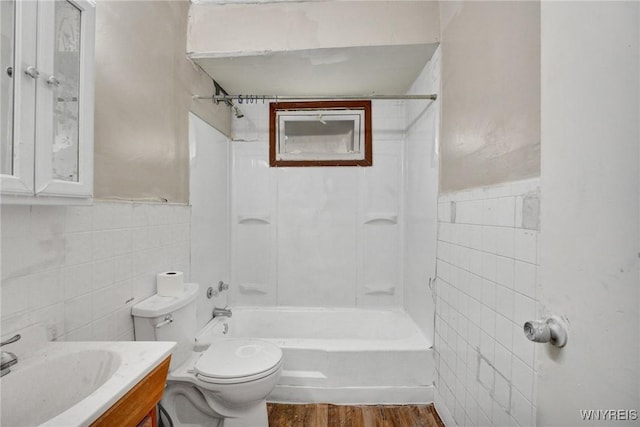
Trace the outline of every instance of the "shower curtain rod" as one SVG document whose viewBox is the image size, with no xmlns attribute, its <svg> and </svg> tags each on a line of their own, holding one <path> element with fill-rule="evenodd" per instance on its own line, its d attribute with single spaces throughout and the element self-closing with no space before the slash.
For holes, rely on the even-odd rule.
<svg viewBox="0 0 640 427">
<path fill-rule="evenodd" d="M 202 96 L 194 95 L 192 99 L 205 99 L 217 102 L 224 102 L 237 100 L 239 104 L 246 103 L 253 103 L 262 100 L 288 101 L 293 100 L 360 100 L 364 99 L 377 100 L 437 100 L 437 94 L 407 95 L 374 95 L 300 95 L 296 96 L 290 95 L 283 96 L 275 95 L 224 95 Z"/>
</svg>

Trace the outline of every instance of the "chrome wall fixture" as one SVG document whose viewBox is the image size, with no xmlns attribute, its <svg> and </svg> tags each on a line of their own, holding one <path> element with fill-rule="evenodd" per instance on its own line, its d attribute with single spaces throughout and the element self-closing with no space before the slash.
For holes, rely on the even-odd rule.
<svg viewBox="0 0 640 427">
<path fill-rule="evenodd" d="M 219 281 L 217 288 L 217 290 L 215 290 L 213 286 L 208 287 L 207 292 L 207 298 L 211 299 L 214 296 L 218 296 L 220 292 L 222 292 L 229 289 L 229 284 L 222 282 L 224 281 Z"/>
<path fill-rule="evenodd" d="M 192 96 L 192 99 L 210 99 L 217 104 L 220 102 L 225 102 L 228 106 L 232 108 L 234 113 L 237 118 L 241 118 L 244 117 L 244 113 L 240 109 L 240 108 L 232 102 L 234 98 L 229 96 L 227 92 L 214 80 L 212 79 L 214 86 L 215 93 L 210 97 L 204 97 L 196 95 Z M 215 99 L 218 97 L 222 97 L 224 99 Z"/>
<path fill-rule="evenodd" d="M 4 351 L 0 351 L 1 360 L 0 367 L 0 376 L 3 376 L 11 372 L 11 366 L 18 364 L 18 357 L 13 353 L 8 351 Z M 0 343 L 0 347 L 9 344 L 13 343 L 21 339 L 21 334 L 17 334 L 5 341 Z"/>
</svg>

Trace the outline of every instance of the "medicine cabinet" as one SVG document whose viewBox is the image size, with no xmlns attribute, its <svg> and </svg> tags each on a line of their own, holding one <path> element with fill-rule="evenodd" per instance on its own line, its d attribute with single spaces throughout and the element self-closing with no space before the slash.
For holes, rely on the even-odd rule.
<svg viewBox="0 0 640 427">
<path fill-rule="evenodd" d="M 270 104 L 270 165 L 278 167 L 287 166 L 372 166 L 371 101 L 320 101 L 318 102 L 287 102 Z"/>
<path fill-rule="evenodd" d="M 1 58 L 0 153 L 2 203 L 50 203 L 71 198 L 91 198 L 93 185 L 93 79 L 95 12 L 95 3 L 84 0 L 40 0 L 36 1 L 4 0 L 0 3 L 1 37 Z"/>
</svg>

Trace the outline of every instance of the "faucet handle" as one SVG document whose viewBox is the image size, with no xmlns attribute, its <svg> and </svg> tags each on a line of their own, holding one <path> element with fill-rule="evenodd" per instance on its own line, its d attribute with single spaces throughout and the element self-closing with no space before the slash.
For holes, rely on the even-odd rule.
<svg viewBox="0 0 640 427">
<path fill-rule="evenodd" d="M 213 286 L 209 286 L 207 290 L 207 298 L 211 298 L 214 296 L 218 296 L 220 292 L 224 291 L 229 289 L 229 284 L 222 281 L 218 281 L 217 291 Z"/>
<path fill-rule="evenodd" d="M 5 345 L 13 343 L 17 341 L 21 338 L 21 334 L 17 334 L 12 337 L 6 340 L 7 341 L 0 342 L 0 347 L 4 346 Z"/>
</svg>

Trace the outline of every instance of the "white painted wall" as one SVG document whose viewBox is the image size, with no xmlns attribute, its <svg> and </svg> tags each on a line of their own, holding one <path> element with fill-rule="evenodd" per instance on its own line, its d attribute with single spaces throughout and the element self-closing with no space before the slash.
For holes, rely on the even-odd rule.
<svg viewBox="0 0 640 427">
<path fill-rule="evenodd" d="M 255 53 L 362 46 L 407 45 L 438 42 L 439 35 L 438 3 L 429 1 L 375 1 L 335 1 L 287 2 L 219 4 L 208 2 L 193 3 L 190 8 L 187 44 L 187 52 L 246 55 L 248 53 Z"/>
<path fill-rule="evenodd" d="M 194 2 L 190 7 L 187 49 L 188 55 L 230 93 L 292 95 L 346 95 L 403 93 L 407 90 L 436 48 L 439 34 L 438 2 L 432 1 L 316 1 L 239 3 L 235 2 Z"/>
<path fill-rule="evenodd" d="M 229 149 L 230 142 L 227 137 L 191 112 L 189 118 L 190 184 L 191 226 L 191 281 L 200 284 L 200 295 L 197 308 L 198 326 L 203 326 L 212 316 L 213 306 L 224 307 L 227 301 L 227 292 L 223 292 L 211 299 L 205 298 L 207 287 L 212 286 L 217 290 L 219 281 L 229 282 Z"/>
<path fill-rule="evenodd" d="M 640 75 L 639 52 L 640 2 L 542 2 L 542 168 L 541 301 L 543 314 L 553 313 L 567 317 L 570 323 L 568 345 L 560 350 L 540 345 L 538 354 L 538 424 L 565 426 L 581 424 L 580 409 L 640 409 L 640 374 L 639 223 Z M 639 425 L 637 421 L 613 421 L 610 425 Z M 601 419 L 597 425 L 607 424 Z"/>
<path fill-rule="evenodd" d="M 540 170 L 540 1 L 482 1 L 449 0 L 438 2 L 440 7 L 442 63 L 442 108 L 440 188 L 444 191 L 454 191 L 514 181 L 539 176 Z"/>
<path fill-rule="evenodd" d="M 194 100 L 191 95 L 210 95 L 213 90 L 212 79 L 186 57 L 185 52 L 189 1 L 118 1 L 104 0 L 96 3 L 95 94 L 94 194 L 96 198 L 121 200 L 164 201 L 187 204 L 189 192 L 188 114 L 191 110 L 224 132 L 230 132 L 230 111 L 226 106 L 213 103 L 208 100 Z"/>
<path fill-rule="evenodd" d="M 406 103 L 406 133 L 405 180 L 406 232 L 404 265 L 405 273 L 405 295 L 404 306 L 406 310 L 428 336 L 433 335 L 434 301 L 430 286 L 435 278 L 436 243 L 437 229 L 437 208 L 439 163 L 437 141 L 439 122 L 440 100 L 432 101 L 415 101 Z M 440 79 L 441 51 L 438 49 L 409 90 L 408 94 L 440 93 Z"/>
</svg>

